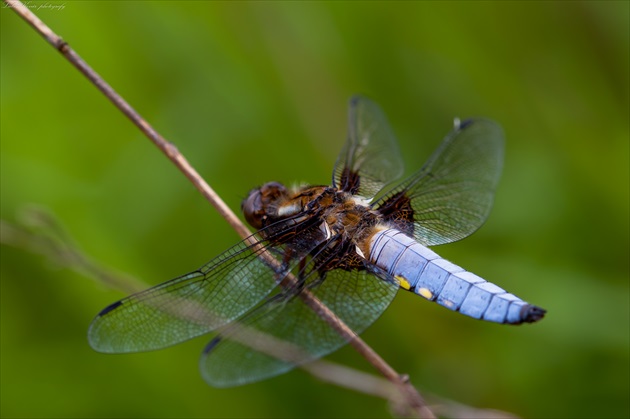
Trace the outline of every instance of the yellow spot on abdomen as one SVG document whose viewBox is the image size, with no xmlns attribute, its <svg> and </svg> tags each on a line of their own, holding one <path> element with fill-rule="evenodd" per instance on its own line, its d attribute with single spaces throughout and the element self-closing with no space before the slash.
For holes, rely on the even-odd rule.
<svg viewBox="0 0 630 419">
<path fill-rule="evenodd" d="M 408 280 L 407 281 L 404 277 L 397 275 L 395 277 L 399 282 L 399 286 L 404 289 L 406 290 L 410 290 L 411 286 L 411 285 Z"/>
<path fill-rule="evenodd" d="M 419 288 L 416 292 L 423 297 L 429 300 L 432 299 L 433 295 L 431 291 L 429 289 L 425 288 Z"/>
</svg>

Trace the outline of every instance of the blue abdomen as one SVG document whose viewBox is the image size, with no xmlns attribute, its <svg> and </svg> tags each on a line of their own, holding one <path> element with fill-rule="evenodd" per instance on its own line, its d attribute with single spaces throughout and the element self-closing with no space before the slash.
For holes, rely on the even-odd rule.
<svg viewBox="0 0 630 419">
<path fill-rule="evenodd" d="M 442 258 L 434 252 L 396 229 L 385 229 L 374 234 L 370 242 L 369 260 L 381 268 L 387 271 L 398 280 L 401 287 L 420 295 L 443 306 L 474 318 L 498 323 L 515 324 L 526 322 L 535 322 L 544 316 L 545 310 L 527 303 L 497 286 L 466 270 Z"/>
</svg>

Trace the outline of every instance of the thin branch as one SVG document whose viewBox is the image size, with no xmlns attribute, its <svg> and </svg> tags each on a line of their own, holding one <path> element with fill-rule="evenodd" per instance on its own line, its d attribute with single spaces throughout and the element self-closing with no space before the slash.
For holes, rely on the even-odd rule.
<svg viewBox="0 0 630 419">
<path fill-rule="evenodd" d="M 174 145 L 166 140 L 145 120 L 66 43 L 19 1 L 13 0 L 2 0 L 38 32 L 73 65 L 82 73 L 124 114 L 167 156 L 217 210 L 244 240 L 248 240 L 253 244 L 250 231 L 242 224 L 238 218 L 190 164 Z M 429 410 L 421 396 L 405 377 L 400 375 L 333 313 L 313 295 L 307 292 L 302 292 L 301 297 L 309 307 L 324 319 L 382 374 L 399 388 L 408 405 L 420 416 L 426 418 L 434 418 L 433 413 Z M 264 252 L 262 256 L 271 263 L 277 263 L 276 259 Z"/>
</svg>

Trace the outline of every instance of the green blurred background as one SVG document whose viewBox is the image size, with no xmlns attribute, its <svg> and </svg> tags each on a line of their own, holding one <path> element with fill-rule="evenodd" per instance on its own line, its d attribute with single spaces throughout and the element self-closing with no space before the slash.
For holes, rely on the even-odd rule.
<svg viewBox="0 0 630 419">
<path fill-rule="evenodd" d="M 436 249 L 441 255 L 548 310 L 548 317 L 536 325 L 509 327 L 475 321 L 402 292 L 381 319 L 363 335 L 366 341 L 424 392 L 478 407 L 499 409 L 527 417 L 629 417 L 629 231 L 628 222 L 629 2 L 200 2 L 49 2 L 64 9 L 33 9 L 149 121 L 179 148 L 235 211 L 250 188 L 267 181 L 326 183 L 346 133 L 346 102 L 353 93 L 364 93 L 382 105 L 396 131 L 409 173 L 420 166 L 451 127 L 453 117 L 486 116 L 501 122 L 507 137 L 505 167 L 492 214 L 483 229 L 466 240 Z M 1 218 L 18 224 L 20 211 L 33 203 L 54 213 L 82 250 L 104 265 L 154 284 L 193 270 L 240 239 L 185 179 L 110 103 L 9 8 L 1 9 Z M 88 323 L 100 309 L 124 295 L 32 252 L 1 246 L 1 415 L 14 417 L 389 417 L 388 402 L 325 384 L 300 371 L 245 387 L 218 390 L 205 385 L 197 370 L 198 357 L 208 338 L 200 338 L 160 352 L 107 356 L 92 351 L 85 340 Z M 371 372 L 372 368 L 351 349 L 345 348 L 327 358 Z"/>
</svg>

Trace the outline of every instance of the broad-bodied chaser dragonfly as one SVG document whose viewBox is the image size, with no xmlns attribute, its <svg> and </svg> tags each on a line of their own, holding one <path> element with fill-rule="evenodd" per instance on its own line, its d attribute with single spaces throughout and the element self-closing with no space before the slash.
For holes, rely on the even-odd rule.
<svg viewBox="0 0 630 419">
<path fill-rule="evenodd" d="M 460 240 L 477 230 L 488 216 L 503 163 L 503 129 L 488 119 L 470 119 L 458 123 L 420 170 L 392 188 L 384 188 L 402 175 L 403 165 L 395 138 L 380 107 L 364 97 L 355 97 L 350 101 L 348 138 L 335 165 L 332 186 L 307 186 L 290 188 L 273 181 L 251 191 L 241 205 L 246 219 L 258 231 L 253 237 L 238 244 L 195 271 L 115 302 L 99 312 L 89 328 L 89 342 L 94 349 L 112 354 L 160 349 L 212 331 L 218 331 L 199 360 L 203 377 L 213 386 L 226 387 L 256 381 L 283 373 L 300 364 L 322 357 L 348 343 L 346 338 L 299 296 L 309 292 L 357 334 L 362 332 L 383 313 L 400 287 L 453 310 L 477 319 L 506 324 L 532 323 L 541 319 L 546 312 L 441 257 L 427 247 Z"/>
</svg>

